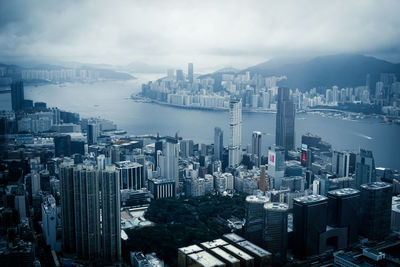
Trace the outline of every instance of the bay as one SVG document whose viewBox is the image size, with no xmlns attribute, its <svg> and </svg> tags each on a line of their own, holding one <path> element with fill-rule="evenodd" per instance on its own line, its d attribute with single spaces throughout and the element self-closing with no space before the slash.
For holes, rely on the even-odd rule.
<svg viewBox="0 0 400 267">
<path fill-rule="evenodd" d="M 99 117 L 112 120 L 117 124 L 119 129 L 124 129 L 130 134 L 136 135 L 145 134 L 175 135 L 176 133 L 185 139 L 192 139 L 196 142 L 203 143 L 212 143 L 214 127 L 221 127 L 224 132 L 224 144 L 228 145 L 228 112 L 181 109 L 153 103 L 146 103 L 136 102 L 130 99 L 130 94 L 139 92 L 142 83 L 162 76 L 159 75 L 147 75 L 137 74 L 138 80 L 101 82 L 93 83 L 69 83 L 58 85 L 25 86 L 25 98 L 40 101 L 46 102 L 49 107 L 56 107 L 68 111 L 80 113 L 81 117 Z M 296 119 L 296 146 L 301 146 L 301 135 L 309 132 L 320 136 L 325 141 L 329 142 L 335 149 L 356 151 L 360 148 L 372 150 L 375 158 L 376 166 L 400 169 L 400 125 L 383 124 L 380 120 L 371 118 L 352 121 L 329 117 L 325 117 L 315 114 L 297 114 Z M 267 154 L 267 148 L 275 142 L 275 114 L 251 113 L 243 113 L 243 146 L 250 144 L 252 131 L 261 131 L 263 135 L 262 140 L 263 154 Z M 0 95 L 0 109 L 11 110 L 10 93 Z"/>
</svg>

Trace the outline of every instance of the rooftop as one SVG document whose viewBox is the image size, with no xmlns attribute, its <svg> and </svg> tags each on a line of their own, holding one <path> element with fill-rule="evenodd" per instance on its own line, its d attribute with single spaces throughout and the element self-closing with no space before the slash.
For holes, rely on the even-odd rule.
<svg viewBox="0 0 400 267">
<path fill-rule="evenodd" d="M 225 260 L 231 263 L 240 263 L 240 260 L 236 258 L 230 254 L 221 249 L 222 248 L 217 247 L 210 250 L 212 251 L 219 256 Z"/>
<path fill-rule="evenodd" d="M 202 247 L 201 249 L 198 245 L 193 245 L 185 247 L 184 247 L 177 249 L 180 251 L 184 253 L 185 254 L 189 254 L 197 252 L 202 251 Z"/>
<path fill-rule="evenodd" d="M 334 190 L 328 192 L 328 194 L 338 196 L 350 195 L 357 194 L 361 191 L 351 188 L 344 188 L 340 189 Z"/>
<path fill-rule="evenodd" d="M 237 244 L 251 252 L 260 257 L 270 256 L 271 254 L 271 253 L 265 250 L 250 242 L 246 240 L 244 241 L 238 242 Z"/>
<path fill-rule="evenodd" d="M 313 203 L 327 200 L 327 197 L 320 195 L 310 195 L 301 197 L 298 198 L 294 198 L 294 201 L 300 202 L 305 204 L 309 203 Z"/>
<path fill-rule="evenodd" d="M 371 182 L 373 183 L 363 184 L 361 186 L 362 189 L 373 190 L 377 190 L 385 188 L 391 187 L 391 184 L 384 182 Z"/>
<path fill-rule="evenodd" d="M 209 249 L 225 245 L 229 244 L 227 242 L 221 239 L 216 239 L 212 241 L 209 241 L 201 243 L 201 245 L 208 249 Z"/>
<path fill-rule="evenodd" d="M 270 199 L 266 196 L 256 195 L 251 195 L 246 197 L 246 202 L 254 203 L 258 204 L 262 204 L 268 202 L 269 200 Z"/>
<path fill-rule="evenodd" d="M 203 266 L 205 267 L 220 266 L 225 266 L 225 264 L 212 255 L 205 251 L 201 251 L 199 252 L 190 254 L 188 257 L 194 260 L 199 263 Z"/>
<path fill-rule="evenodd" d="M 236 256 L 237 256 L 247 261 L 254 259 L 253 257 L 241 250 L 232 245 L 227 245 L 222 247 L 229 251 L 233 253 L 235 257 Z"/>
<path fill-rule="evenodd" d="M 222 235 L 227 239 L 228 239 L 235 243 L 246 240 L 242 237 L 234 233 L 229 233 L 227 234 Z"/>
<path fill-rule="evenodd" d="M 286 203 L 282 203 L 274 202 L 272 203 L 267 203 L 264 205 L 264 209 L 266 210 L 281 211 L 287 211 L 288 209 L 288 205 Z"/>
</svg>

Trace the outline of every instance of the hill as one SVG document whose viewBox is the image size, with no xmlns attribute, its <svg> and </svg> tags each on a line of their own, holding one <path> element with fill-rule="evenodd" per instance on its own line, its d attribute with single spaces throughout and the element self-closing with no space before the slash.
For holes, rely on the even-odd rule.
<svg viewBox="0 0 400 267">
<path fill-rule="evenodd" d="M 349 54 L 342 54 L 338 55 L 323 56 L 305 60 L 297 59 L 275 59 L 253 66 L 241 71 L 242 74 L 247 71 L 265 76 L 278 76 L 285 75 L 288 79 L 278 85 L 293 88 L 298 88 L 303 91 L 316 87 L 330 87 L 334 85 L 341 87 L 354 87 L 366 84 L 366 76 L 370 73 L 370 82 L 371 88 L 375 88 L 375 84 L 379 79 L 381 73 L 395 73 L 397 77 L 400 77 L 400 64 L 396 64 L 383 60 L 368 56 Z"/>
</svg>

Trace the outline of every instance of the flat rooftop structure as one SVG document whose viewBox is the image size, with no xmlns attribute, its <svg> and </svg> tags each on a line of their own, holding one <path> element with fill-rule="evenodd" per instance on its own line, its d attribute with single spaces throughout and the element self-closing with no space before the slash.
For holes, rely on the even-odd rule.
<svg viewBox="0 0 400 267">
<path fill-rule="evenodd" d="M 344 188 L 340 189 L 334 190 L 328 192 L 328 194 L 338 196 L 342 196 L 358 194 L 360 193 L 360 191 L 352 188 Z"/>
<path fill-rule="evenodd" d="M 297 198 L 292 199 L 297 202 L 303 203 L 304 204 L 308 204 L 320 202 L 328 200 L 327 199 L 327 197 L 320 195 L 310 195 L 301 197 Z"/>
<path fill-rule="evenodd" d="M 264 209 L 267 210 L 275 211 L 279 212 L 287 212 L 289 207 L 288 206 L 286 203 L 282 203 L 275 202 L 271 203 L 267 203 L 264 205 Z"/>
<path fill-rule="evenodd" d="M 199 252 L 203 250 L 203 249 L 198 246 L 199 245 L 192 245 L 190 246 L 184 247 L 177 249 L 181 252 L 187 255 L 193 253 Z"/>
<path fill-rule="evenodd" d="M 230 244 L 222 247 L 220 247 L 231 253 L 235 257 L 237 257 L 244 260 L 245 261 L 254 261 L 254 259 L 253 257 L 242 250 Z"/>
<path fill-rule="evenodd" d="M 384 182 L 371 182 L 373 183 L 363 184 L 360 186 L 362 189 L 371 190 L 377 190 L 385 188 L 391 187 L 391 184 Z"/>
<path fill-rule="evenodd" d="M 232 255 L 230 254 L 218 247 L 211 249 L 212 252 L 216 255 L 217 255 L 227 262 L 229 262 L 231 264 L 240 264 L 240 260 L 236 258 Z"/>
<path fill-rule="evenodd" d="M 246 202 L 250 203 L 261 204 L 268 202 L 269 202 L 269 198 L 267 196 L 255 195 L 250 195 L 246 197 Z"/>
<path fill-rule="evenodd" d="M 244 241 L 238 242 L 237 245 L 243 248 L 257 256 L 261 258 L 271 256 L 271 253 L 250 242 L 246 240 Z"/>
<path fill-rule="evenodd" d="M 229 234 L 224 234 L 223 237 L 225 240 L 228 240 L 234 243 L 241 242 L 239 241 L 243 241 L 246 240 L 242 237 L 234 233 L 227 233 Z"/>
<path fill-rule="evenodd" d="M 200 244 L 202 246 L 207 249 L 211 249 L 217 247 L 223 246 L 228 244 L 227 242 L 221 239 L 214 239 L 216 240 L 204 242 Z"/>
<path fill-rule="evenodd" d="M 188 254 L 188 260 L 197 263 L 201 266 L 205 267 L 224 266 L 226 265 L 221 261 L 209 253 L 205 251 L 201 251 L 199 252 L 190 254 L 189 256 Z"/>
</svg>

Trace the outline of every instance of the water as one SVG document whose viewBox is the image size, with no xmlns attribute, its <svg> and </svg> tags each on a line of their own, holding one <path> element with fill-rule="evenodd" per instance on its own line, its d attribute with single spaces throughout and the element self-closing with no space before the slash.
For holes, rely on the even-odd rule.
<svg viewBox="0 0 400 267">
<path fill-rule="evenodd" d="M 63 85 L 25 86 L 25 98 L 45 102 L 51 107 L 57 107 L 61 109 L 80 113 L 81 117 L 100 117 L 112 120 L 121 128 L 132 134 L 161 133 L 159 135 L 172 135 L 176 133 L 186 139 L 192 139 L 196 142 L 213 143 L 213 130 L 216 125 L 224 129 L 224 144 L 228 143 L 228 112 L 222 112 L 180 109 L 151 103 L 140 103 L 132 101 L 129 97 L 132 93 L 140 91 L 140 84 L 146 80 L 161 76 L 141 76 L 141 79 L 129 81 L 117 81 L 88 84 L 71 83 Z M 367 119 L 356 121 L 349 121 L 336 118 L 329 118 L 311 114 L 301 114 L 296 116 L 296 145 L 300 146 L 301 135 L 309 132 L 319 135 L 336 149 L 347 149 L 356 151 L 360 148 L 369 149 L 373 151 L 377 167 L 378 166 L 400 169 L 400 126 L 383 124 L 376 119 Z M 267 147 L 273 144 L 275 139 L 275 114 L 243 113 L 243 146 L 250 144 L 252 130 L 263 131 L 263 153 L 266 154 Z M 10 109 L 10 93 L 0 95 L 0 109 Z"/>
</svg>

